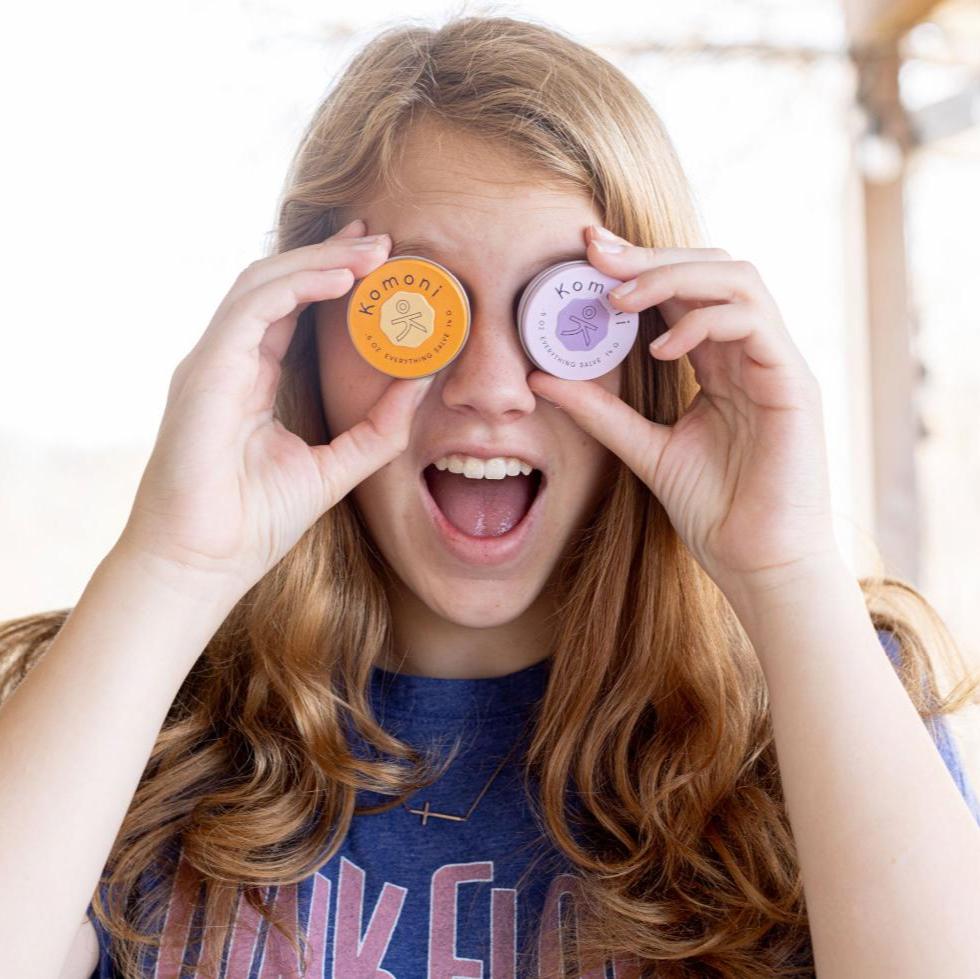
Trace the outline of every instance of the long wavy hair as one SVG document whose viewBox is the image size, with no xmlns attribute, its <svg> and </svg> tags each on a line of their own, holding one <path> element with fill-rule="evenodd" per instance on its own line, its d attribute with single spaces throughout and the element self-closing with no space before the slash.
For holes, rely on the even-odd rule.
<svg viewBox="0 0 980 979">
<path fill-rule="evenodd" d="M 577 953 L 580 971 L 611 958 L 633 959 L 643 976 L 812 976 L 813 964 L 800 870 L 781 789 L 766 685 L 758 659 L 730 606 L 675 533 L 662 506 L 622 463 L 599 506 L 561 558 L 549 682 L 536 714 L 524 765 L 540 789 L 534 803 L 543 830 L 567 860 L 578 889 Z M 245 901 L 302 951 L 303 941 L 266 899 L 272 886 L 301 881 L 337 852 L 348 830 L 359 789 L 390 794 L 393 806 L 439 774 L 433 760 L 384 732 L 371 711 L 369 676 L 392 642 L 383 563 L 350 493 L 312 525 L 288 554 L 242 597 L 192 667 L 164 722 L 92 900 L 95 913 L 111 933 L 122 975 L 136 979 L 142 950 L 159 945 L 160 911 L 178 883 L 202 914 L 200 974 L 214 976 L 238 902 Z M 603 57 L 547 25 L 499 16 L 454 16 L 437 29 L 404 22 L 381 31 L 352 58 L 315 112 L 293 158 L 278 208 L 276 251 L 321 241 L 339 229 L 340 215 L 380 187 L 398 191 L 399 149 L 408 128 L 425 118 L 518 154 L 532 176 L 591 194 L 607 226 L 631 241 L 652 246 L 697 246 L 702 238 L 689 187 L 661 121 L 637 87 Z M 978 698 L 962 655 L 937 613 L 913 586 L 881 572 L 860 580 L 872 621 L 893 634 L 900 648 L 899 676 L 922 718 L 951 712 Z M 655 309 L 641 313 L 641 335 L 624 364 L 622 398 L 646 417 L 667 425 L 676 422 L 698 390 L 689 361 L 653 360 L 646 343 L 664 327 Z M 302 313 L 284 363 L 275 413 L 288 428 L 314 445 L 328 441 L 318 377 L 312 306 Z M 15 619 L 0 628 L 0 696 L 7 696 L 51 643 L 69 609 Z M 941 698 L 936 663 L 960 684 Z M 353 748 L 352 732 L 373 748 L 369 757 Z M 179 848 L 187 876 L 176 874 Z"/>
</svg>

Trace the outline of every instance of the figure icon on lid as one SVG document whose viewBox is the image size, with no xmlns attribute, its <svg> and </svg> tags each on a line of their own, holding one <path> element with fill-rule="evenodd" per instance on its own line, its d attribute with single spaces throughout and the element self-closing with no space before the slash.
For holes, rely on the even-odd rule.
<svg viewBox="0 0 980 979">
<path fill-rule="evenodd" d="M 604 339 L 608 332 L 608 315 L 595 301 L 577 300 L 570 303 L 559 313 L 557 335 L 568 350 L 580 351 L 589 350 Z"/>
<path fill-rule="evenodd" d="M 429 338 L 434 328 L 434 311 L 423 295 L 401 291 L 396 293 L 384 303 L 381 309 L 381 329 L 392 342 L 401 346 L 416 347 Z"/>
</svg>

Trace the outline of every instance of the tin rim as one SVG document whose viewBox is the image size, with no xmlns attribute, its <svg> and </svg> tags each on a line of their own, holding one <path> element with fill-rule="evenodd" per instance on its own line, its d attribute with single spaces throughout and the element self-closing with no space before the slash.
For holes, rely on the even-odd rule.
<svg viewBox="0 0 980 979">
<path fill-rule="evenodd" d="M 401 375 L 390 374 L 373 364 L 368 364 L 381 373 L 401 379 L 418 379 L 436 374 L 454 361 L 466 346 L 470 334 L 471 322 L 471 308 L 468 294 L 460 281 L 447 267 L 429 257 L 412 254 L 399 254 L 388 258 L 369 273 L 371 275 L 388 265 L 403 259 L 414 259 L 434 266 L 442 271 L 463 300 L 464 316 L 464 326 L 462 339 L 455 353 L 436 369 L 425 374 Z M 345 319 L 348 335 L 356 350 L 356 343 L 351 327 L 351 309 L 354 295 L 358 286 L 368 276 L 364 276 L 355 282 L 348 294 L 345 315 Z"/>
<path fill-rule="evenodd" d="M 543 269 L 532 278 L 522 292 L 518 308 L 518 326 L 520 327 L 525 307 L 531 296 L 543 279 L 548 275 L 571 266 L 586 266 L 594 268 L 588 261 L 575 259 L 554 264 Z"/>
<path fill-rule="evenodd" d="M 587 267 L 617 282 L 624 281 L 600 272 L 588 260 L 574 259 L 546 267 L 533 277 L 523 291 L 518 307 L 517 320 L 517 329 L 519 340 L 528 357 L 538 368 L 546 373 L 552 373 L 550 368 L 537 359 L 529 348 L 524 335 L 524 313 L 534 293 L 546 277 L 563 269 L 574 267 Z M 600 377 L 612 370 L 626 359 L 633 344 L 630 345 L 620 359 L 589 379 Z M 608 302 L 603 295 L 602 300 L 608 306 Z M 638 314 L 634 313 L 637 318 L 638 325 Z"/>
</svg>

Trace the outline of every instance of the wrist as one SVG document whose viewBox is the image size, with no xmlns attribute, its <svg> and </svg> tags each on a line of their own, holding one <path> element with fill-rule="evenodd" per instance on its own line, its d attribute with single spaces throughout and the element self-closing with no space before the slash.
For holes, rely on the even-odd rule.
<svg viewBox="0 0 980 979">
<path fill-rule="evenodd" d="M 756 623 L 781 611 L 813 601 L 841 585 L 859 588 L 856 578 L 839 551 L 834 549 L 779 566 L 736 576 L 718 584 L 743 626 L 751 635 Z"/>
<path fill-rule="evenodd" d="M 247 590 L 241 583 L 222 575 L 212 574 L 178 564 L 134 547 L 121 536 L 99 564 L 108 573 L 137 581 L 165 602 L 174 601 L 182 608 L 193 608 L 205 616 L 218 617 L 219 624 Z"/>
<path fill-rule="evenodd" d="M 167 568 L 155 565 L 149 557 L 118 546 L 111 549 L 98 564 L 51 645 L 71 650 L 56 655 L 73 658 L 87 656 L 86 670 L 100 683 L 107 684 L 112 677 L 121 684 L 149 679 L 171 700 L 182 682 L 235 604 L 230 592 L 222 593 L 186 578 L 170 577 Z"/>
</svg>

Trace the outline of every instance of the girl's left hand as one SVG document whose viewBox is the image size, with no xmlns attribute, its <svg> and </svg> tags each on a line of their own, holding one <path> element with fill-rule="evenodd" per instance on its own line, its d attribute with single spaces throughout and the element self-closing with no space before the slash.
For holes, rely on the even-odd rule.
<svg viewBox="0 0 980 979">
<path fill-rule="evenodd" d="M 636 280 L 635 288 L 620 299 L 607 296 L 614 307 L 637 312 L 656 304 L 670 329 L 666 341 L 649 355 L 670 360 L 687 353 L 700 389 L 682 416 L 672 426 L 651 422 L 597 381 L 570 381 L 536 369 L 527 378 L 532 391 L 559 406 L 585 431 L 618 455 L 662 503 L 674 528 L 708 574 L 726 593 L 773 584 L 811 564 L 840 559 L 833 528 L 820 390 L 816 378 L 789 335 L 777 307 L 754 266 L 718 249 L 641 247 L 613 238 L 626 247 L 618 253 L 602 252 L 595 244 L 604 240 L 589 229 L 587 260 L 599 270 L 624 281 Z"/>
</svg>

